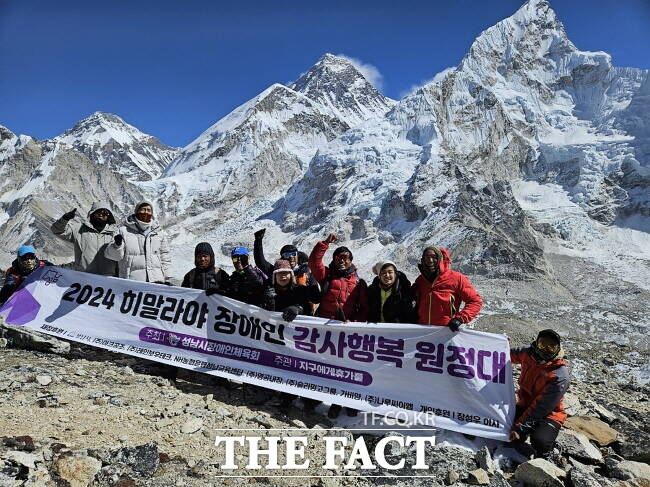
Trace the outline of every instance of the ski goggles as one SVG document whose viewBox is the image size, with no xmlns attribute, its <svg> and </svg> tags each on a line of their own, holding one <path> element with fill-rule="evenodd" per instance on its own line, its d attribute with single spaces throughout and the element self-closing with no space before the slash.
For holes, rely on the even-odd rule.
<svg viewBox="0 0 650 487">
<path fill-rule="evenodd" d="M 294 251 L 290 252 L 286 252 L 281 254 L 281 257 L 285 259 L 289 258 L 290 257 L 297 257 L 298 254 L 297 251 Z"/>
</svg>

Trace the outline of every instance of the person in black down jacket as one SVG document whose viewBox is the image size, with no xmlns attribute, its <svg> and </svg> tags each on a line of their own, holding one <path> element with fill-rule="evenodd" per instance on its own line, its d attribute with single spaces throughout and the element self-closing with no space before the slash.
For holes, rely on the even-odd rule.
<svg viewBox="0 0 650 487">
<path fill-rule="evenodd" d="M 404 273 L 398 270 L 395 264 L 391 261 L 379 262 L 373 266 L 373 271 L 377 276 L 368 289 L 368 301 L 369 307 L 368 322 L 385 323 L 417 323 L 415 300 L 411 290 L 411 283 Z"/>
<path fill-rule="evenodd" d="M 195 249 L 195 268 L 190 271 L 185 275 L 181 286 L 185 288 L 201 289 L 205 291 L 207 295 L 217 294 L 226 295 L 229 287 L 230 276 L 223 270 L 215 267 L 215 261 L 214 252 L 210 244 L 206 242 L 200 242 Z"/>
<path fill-rule="evenodd" d="M 259 268 L 252 266 L 249 262 L 249 252 L 246 247 L 238 246 L 233 249 L 231 253 L 232 260 L 235 270 L 231 275 L 229 289 L 227 296 L 241 302 L 258 306 L 263 306 L 264 300 L 264 290 L 267 277 Z"/>
</svg>

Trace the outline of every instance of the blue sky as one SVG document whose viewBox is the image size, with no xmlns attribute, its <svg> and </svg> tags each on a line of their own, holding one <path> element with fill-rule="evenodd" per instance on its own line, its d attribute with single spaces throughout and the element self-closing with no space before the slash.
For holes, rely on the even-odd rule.
<svg viewBox="0 0 650 487">
<path fill-rule="evenodd" d="M 348 1 L 310 2 L 249 0 L 245 2 L 219 1 L 76 1 L 0 0 L 0 123 L 16 133 L 23 133 L 42 139 L 56 136 L 96 110 L 117 114 L 136 127 L 155 136 L 168 145 L 184 146 L 224 115 L 274 82 L 292 82 L 325 52 L 348 55 L 376 68 L 380 75 L 382 92 L 395 99 L 445 68 L 458 64 L 475 37 L 483 30 L 515 12 L 522 2 L 507 0 Z M 603 50 L 613 55 L 614 65 L 650 69 L 650 0 L 550 0 L 573 42 L 582 50 Z"/>
</svg>

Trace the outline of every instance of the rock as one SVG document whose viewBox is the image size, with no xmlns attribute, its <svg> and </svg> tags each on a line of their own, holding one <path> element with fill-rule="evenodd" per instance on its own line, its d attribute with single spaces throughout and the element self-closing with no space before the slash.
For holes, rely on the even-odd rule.
<svg viewBox="0 0 650 487">
<path fill-rule="evenodd" d="M 607 423 L 611 423 L 617 419 L 617 417 L 615 414 L 599 404 L 595 403 L 594 402 L 593 407 L 594 411 L 598 414 L 601 419 Z"/>
<path fill-rule="evenodd" d="M 497 471 L 494 475 L 490 477 L 489 487 L 511 487 L 511 485 L 503 474 Z"/>
<path fill-rule="evenodd" d="M 196 432 L 200 430 L 203 426 L 203 420 L 200 418 L 192 418 L 184 423 L 181 428 L 181 432 L 185 434 L 191 434 Z"/>
<path fill-rule="evenodd" d="M 115 450 L 88 450 L 90 455 L 100 460 L 105 464 L 111 465 L 122 464 L 128 466 L 135 472 L 140 475 L 148 477 L 152 476 L 157 469 L 160 463 L 160 455 L 155 441 L 134 447 L 125 447 Z"/>
<path fill-rule="evenodd" d="M 567 475 L 564 471 L 551 463 L 541 458 L 537 458 L 524 463 L 518 466 L 514 475 L 515 479 L 528 487 L 564 487 L 562 479 Z"/>
<path fill-rule="evenodd" d="M 69 456 L 60 458 L 54 463 L 54 470 L 60 478 L 68 482 L 70 487 L 86 487 L 92 482 L 96 474 L 100 471 L 102 464 L 98 459 L 87 456 Z"/>
<path fill-rule="evenodd" d="M 67 354 L 70 350 L 70 343 L 56 338 L 33 331 L 29 329 L 0 323 L 0 337 L 7 339 L 7 346 L 14 348 L 61 354 Z"/>
<path fill-rule="evenodd" d="M 2 440 L 3 445 L 11 449 L 23 451 L 28 452 L 32 452 L 35 450 L 35 446 L 32 437 L 24 435 L 26 436 L 7 437 L 3 437 Z"/>
<path fill-rule="evenodd" d="M 5 338 L 0 338 L 0 348 L 6 348 L 8 344 L 8 340 Z"/>
<path fill-rule="evenodd" d="M 210 403 L 213 399 L 214 395 L 210 393 L 211 394 L 208 394 L 203 398 L 206 403 Z"/>
<path fill-rule="evenodd" d="M 487 447 L 484 447 L 476 452 L 475 459 L 479 467 L 484 470 L 488 472 L 488 474 L 492 475 L 495 473 L 496 469 L 490 453 Z"/>
<path fill-rule="evenodd" d="M 610 471 L 612 477 L 622 480 L 639 479 L 643 479 L 650 480 L 650 465 L 644 463 L 625 460 L 615 465 Z"/>
<path fill-rule="evenodd" d="M 232 411 L 227 408 L 223 406 L 216 406 L 213 410 L 210 406 L 216 405 L 216 403 L 211 401 L 208 405 L 208 409 L 212 411 L 218 416 L 225 417 L 229 417 L 233 415 Z"/>
<path fill-rule="evenodd" d="M 467 483 L 471 485 L 488 485 L 490 481 L 489 477 L 488 472 L 481 468 L 467 472 L 468 474 Z"/>
<path fill-rule="evenodd" d="M 296 427 L 299 428 L 307 428 L 306 424 L 302 421 L 298 419 L 292 419 L 290 422 L 291 425 Z"/>
<path fill-rule="evenodd" d="M 271 428 L 274 426 L 271 422 L 269 417 L 262 414 L 258 414 L 251 418 L 250 419 L 258 424 L 267 428 Z"/>
<path fill-rule="evenodd" d="M 572 430 L 562 429 L 558 435 L 556 442 L 563 452 L 573 457 L 591 462 L 603 462 L 603 457 L 600 451 L 595 446 L 591 444 L 587 436 Z"/>
<path fill-rule="evenodd" d="M 106 397 L 95 397 L 93 400 L 93 404 L 96 405 L 100 406 L 104 406 L 108 404 L 108 398 Z"/>
<path fill-rule="evenodd" d="M 579 399 L 576 395 L 567 392 L 564 397 L 564 404 L 566 413 L 570 416 L 577 416 L 582 414 L 586 414 L 588 410 L 581 403 Z"/>
<path fill-rule="evenodd" d="M 58 396 L 50 394 L 38 397 L 37 400 L 37 405 L 41 408 L 55 408 L 60 406 L 60 402 Z"/>
<path fill-rule="evenodd" d="M 36 375 L 35 380 L 38 384 L 42 386 L 46 386 L 50 384 L 52 382 L 52 378 L 48 375 Z"/>
<path fill-rule="evenodd" d="M 570 471 L 568 475 L 569 483 L 572 487 L 601 487 L 612 486 L 612 483 L 607 479 L 588 469 L 587 466 L 574 466 Z"/>
<path fill-rule="evenodd" d="M 619 441 L 613 444 L 614 450 L 620 455 L 626 459 L 641 462 L 650 463 L 650 435 L 630 422 L 617 421 L 613 423 L 619 433 Z"/>
<path fill-rule="evenodd" d="M 36 469 L 36 462 L 43 462 L 44 460 L 42 454 L 29 453 L 20 451 L 11 451 L 4 454 L 3 458 L 11 461 L 18 465 L 21 465 L 29 469 Z"/>
<path fill-rule="evenodd" d="M 564 425 L 565 427 L 583 434 L 601 446 L 606 446 L 616 441 L 618 432 L 604 422 L 597 418 L 589 416 L 575 416 L 573 417 L 567 418 Z"/>
<path fill-rule="evenodd" d="M 460 476 L 459 473 L 453 470 L 449 470 L 446 475 L 444 479 L 445 486 L 446 485 L 452 485 L 460 480 Z"/>
</svg>

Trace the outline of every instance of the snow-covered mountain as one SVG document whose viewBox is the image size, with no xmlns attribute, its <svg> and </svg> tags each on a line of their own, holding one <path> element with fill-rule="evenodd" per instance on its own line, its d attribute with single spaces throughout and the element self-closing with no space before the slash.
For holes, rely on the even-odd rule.
<svg viewBox="0 0 650 487">
<path fill-rule="evenodd" d="M 307 250 L 329 231 L 336 231 L 355 252 L 355 262 L 365 272 L 377 257 L 391 257 L 412 272 L 424 245 L 434 243 L 451 248 L 456 267 L 474 274 L 520 278 L 554 273 L 546 257 L 556 253 L 586 259 L 645 288 L 650 280 L 650 224 L 650 84 L 648 71 L 614 67 L 607 53 L 581 51 L 571 43 L 547 0 L 530 0 L 511 16 L 480 34 L 458 66 L 435 76 L 434 80 L 397 102 L 382 96 L 348 59 L 327 54 L 289 86 L 274 84 L 220 120 L 177 154 L 159 178 L 130 185 L 129 201 L 143 193 L 157 201 L 174 241 L 176 273 L 191 265 L 186 252 L 204 238 L 222 250 L 218 258 L 225 263 L 228 248 L 236 243 L 252 244 L 252 232 L 261 226 L 269 227 L 266 245 L 269 253 L 290 240 Z M 123 169 L 110 147 L 106 116 L 97 114 L 55 140 L 55 150 L 62 141 L 90 155 L 87 178 L 99 177 L 98 168 L 109 168 L 118 178 L 142 179 Z M 0 147 L 0 172 L 12 165 L 12 179 L 22 181 L 16 154 L 50 146 L 11 134 Z M 24 202 L 3 190 L 4 222 Z M 29 163 L 40 179 L 50 168 L 42 155 Z M 140 169 L 162 166 L 163 156 L 149 154 Z M 51 235 L 35 233 L 46 245 Z M 112 137 L 120 146 L 124 151 L 124 139 Z M 36 182 L 22 192 L 31 194 Z M 120 200 L 111 190 L 104 194 Z"/>
<path fill-rule="evenodd" d="M 144 181 L 157 178 L 163 170 L 176 156 L 178 149 L 166 146 L 153 136 L 144 133 L 127 123 L 118 116 L 100 112 L 96 112 L 80 121 L 72 128 L 53 140 L 67 144 L 85 155 L 97 163 L 107 165 L 115 172 L 122 174 L 132 181 Z"/>
</svg>

